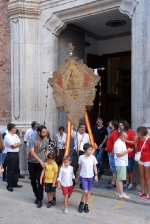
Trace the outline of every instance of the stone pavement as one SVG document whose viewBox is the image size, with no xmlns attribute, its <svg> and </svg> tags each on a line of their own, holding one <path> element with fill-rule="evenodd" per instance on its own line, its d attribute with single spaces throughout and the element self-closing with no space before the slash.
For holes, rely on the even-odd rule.
<svg viewBox="0 0 150 224">
<path fill-rule="evenodd" d="M 117 197 L 116 194 L 116 188 L 109 190 L 111 189 L 107 189 L 108 181 L 112 179 L 111 178 L 110 176 L 102 176 L 102 177 L 97 183 L 96 181 L 93 185 L 93 188 L 91 194 L 92 195 L 100 197 L 109 198 L 119 200 L 125 200 L 123 199 L 119 199 L 118 195 Z M 150 201 L 145 201 L 145 199 L 138 199 L 136 196 L 140 193 L 135 189 L 130 191 L 124 190 L 125 193 L 130 196 L 130 199 L 129 199 L 125 201 L 131 202 L 137 204 L 143 205 L 147 205 L 150 206 Z M 75 192 L 82 192 L 82 190 L 80 188 L 78 183 L 77 183 L 75 188 L 74 189 Z M 22 182 L 25 182 L 30 183 L 30 181 L 26 176 L 26 179 L 22 179 Z"/>
<path fill-rule="evenodd" d="M 114 223 L 129 224 L 146 224 L 150 223 L 149 206 L 147 206 L 131 203 L 121 200 L 118 201 L 114 198 L 109 198 L 99 197 L 91 195 L 89 201 L 89 205 L 90 211 L 88 214 L 84 213 L 80 213 L 77 211 L 81 196 L 81 194 L 74 192 L 69 200 L 69 204 L 68 209 L 69 213 L 67 215 L 63 214 L 63 198 L 61 190 L 57 188 L 57 202 L 56 206 L 52 206 L 51 208 L 47 208 L 47 198 L 45 193 L 44 195 L 43 204 L 42 208 L 38 209 L 34 202 L 35 198 L 33 194 L 31 186 L 27 179 L 25 183 L 21 181 L 18 183 L 23 184 L 23 188 L 18 189 L 14 188 L 14 192 L 8 192 L 6 189 L 6 183 L 0 180 L 0 224 L 50 224 L 54 223 L 59 224 L 85 224 L 110 224 Z"/>
</svg>

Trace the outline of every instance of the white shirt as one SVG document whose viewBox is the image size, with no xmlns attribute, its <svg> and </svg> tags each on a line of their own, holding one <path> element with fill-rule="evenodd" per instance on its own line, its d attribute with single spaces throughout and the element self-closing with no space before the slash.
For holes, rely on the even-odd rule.
<svg viewBox="0 0 150 224">
<path fill-rule="evenodd" d="M 16 143 L 19 143 L 20 141 L 19 137 L 15 134 L 13 135 L 12 135 L 9 133 L 8 132 L 5 136 L 4 141 L 5 148 L 7 151 L 8 152 L 19 152 L 19 147 L 12 149 L 11 146 L 12 145 Z"/>
<path fill-rule="evenodd" d="M 29 138 L 30 138 L 32 133 L 33 133 L 34 130 L 32 128 L 28 129 L 25 133 L 24 137 L 24 141 L 27 142 L 27 146 L 29 146 Z"/>
<path fill-rule="evenodd" d="M 73 170 L 73 167 L 71 166 L 65 167 L 67 166 L 64 166 L 60 168 L 59 176 L 57 180 L 60 181 L 61 185 L 65 187 L 68 187 L 73 185 L 73 183 L 72 179 L 76 178 L 75 177 Z"/>
<path fill-rule="evenodd" d="M 66 137 L 67 137 L 66 133 L 63 133 L 62 137 L 59 133 L 55 136 L 57 136 L 57 147 L 60 149 L 64 149 L 65 147 L 63 143 L 66 143 Z"/>
<path fill-rule="evenodd" d="M 87 133 L 80 134 L 78 131 L 76 135 L 76 131 L 72 130 L 71 133 L 71 135 L 74 140 L 75 149 L 78 150 L 84 151 L 83 148 L 83 147 L 85 143 L 89 143 L 90 145 L 90 141 L 89 136 Z"/>
<path fill-rule="evenodd" d="M 79 158 L 79 162 L 77 163 L 82 165 L 81 166 L 80 176 L 84 178 L 92 178 L 94 176 L 93 167 L 95 165 L 98 163 L 95 157 L 96 156 L 91 155 L 88 157 L 84 156 L 86 155 L 81 155 Z"/>
<path fill-rule="evenodd" d="M 126 150 L 127 150 L 125 142 L 121 141 L 120 137 L 115 143 L 114 146 L 114 154 L 115 166 L 128 166 L 128 154 L 127 152 L 124 156 L 118 157 L 117 158 L 117 153 L 120 153 Z"/>
</svg>

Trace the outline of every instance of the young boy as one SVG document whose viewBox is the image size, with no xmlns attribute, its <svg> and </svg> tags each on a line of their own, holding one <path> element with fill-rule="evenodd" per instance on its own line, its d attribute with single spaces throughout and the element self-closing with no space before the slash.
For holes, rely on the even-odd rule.
<svg viewBox="0 0 150 224">
<path fill-rule="evenodd" d="M 43 168 L 43 170 L 41 174 L 40 180 L 40 184 L 42 184 L 42 180 L 45 173 L 45 192 L 47 192 L 48 202 L 47 208 L 50 208 L 53 204 L 53 206 L 56 205 L 56 185 L 55 187 L 56 183 L 58 170 L 58 167 L 55 161 L 55 154 L 52 152 L 47 155 L 47 162 L 45 164 L 45 168 Z M 52 195 L 53 197 L 53 202 L 52 199 Z"/>
<path fill-rule="evenodd" d="M 59 176 L 57 180 L 58 180 L 58 186 L 60 189 L 60 183 L 62 187 L 62 192 L 64 196 L 64 200 L 63 198 L 64 204 L 64 209 L 63 211 L 66 215 L 68 212 L 68 208 L 67 210 L 68 204 L 68 197 L 69 199 L 71 195 L 73 190 L 73 180 L 72 182 L 73 178 L 75 181 L 75 176 L 73 171 L 73 167 L 71 165 L 70 167 L 71 159 L 69 156 L 65 156 L 63 160 L 64 164 L 64 166 L 60 168 Z"/>
<path fill-rule="evenodd" d="M 78 161 L 79 166 L 78 171 L 78 181 L 81 181 L 82 185 L 83 191 L 81 198 L 81 201 L 79 205 L 79 210 L 78 208 L 79 213 L 82 213 L 83 211 L 86 213 L 90 212 L 89 211 L 88 205 L 88 201 L 90 196 L 90 190 L 91 192 L 94 177 L 94 173 L 95 173 L 95 181 L 98 181 L 97 166 L 96 167 L 97 161 L 95 157 L 96 156 L 91 155 L 92 151 L 92 147 L 89 143 L 85 143 L 83 147 L 85 154 L 80 156 L 79 159 L 79 163 Z M 85 201 L 85 205 L 84 203 Z M 93 171 L 94 169 L 94 172 Z"/>
<path fill-rule="evenodd" d="M 116 184 L 117 190 L 117 194 L 119 194 L 119 198 L 128 199 L 131 197 L 127 195 L 123 192 L 123 181 L 126 180 L 126 168 L 128 165 L 128 153 L 129 153 L 134 149 L 129 148 L 127 149 L 125 142 L 128 136 L 126 132 L 127 131 L 121 130 L 120 133 L 119 139 L 115 142 L 114 147 L 114 157 L 115 163 L 117 174 Z"/>
</svg>

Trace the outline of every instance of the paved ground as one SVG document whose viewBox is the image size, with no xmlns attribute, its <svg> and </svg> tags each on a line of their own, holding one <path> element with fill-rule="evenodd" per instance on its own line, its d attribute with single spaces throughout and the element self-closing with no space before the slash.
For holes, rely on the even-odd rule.
<svg viewBox="0 0 150 224">
<path fill-rule="evenodd" d="M 150 217 L 149 213 L 150 207 L 145 205 L 141 205 L 120 200 L 116 200 L 116 197 L 112 198 L 108 198 L 95 196 L 91 196 L 89 204 L 90 208 L 90 213 L 88 214 L 83 213 L 81 214 L 77 212 L 77 210 L 80 199 L 81 194 L 74 192 L 72 196 L 69 201 L 69 212 L 66 216 L 62 211 L 63 207 L 61 190 L 57 190 L 57 205 L 49 209 L 46 207 L 47 203 L 46 194 L 44 196 L 43 205 L 41 209 L 38 209 L 34 203 L 34 196 L 31 189 L 30 183 L 26 182 L 19 182 L 23 184 L 23 189 L 15 189 L 14 192 L 8 192 L 5 187 L 6 183 L 0 180 L 0 224 L 39 224 L 54 223 L 61 224 L 84 224 L 82 223 L 91 224 L 110 224 L 114 223 L 129 224 L 150 224 Z M 76 191 L 80 190 L 76 187 Z M 99 192 L 103 193 L 100 189 Z M 114 193 L 108 193 L 114 195 Z M 94 192 L 96 188 L 92 191 Z M 98 193 L 98 187 L 97 190 Z M 104 191 L 104 189 L 101 190 Z"/>
</svg>

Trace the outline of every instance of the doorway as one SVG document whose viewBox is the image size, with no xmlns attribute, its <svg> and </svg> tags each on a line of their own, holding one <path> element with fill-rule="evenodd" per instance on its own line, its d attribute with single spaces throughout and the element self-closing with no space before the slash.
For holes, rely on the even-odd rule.
<svg viewBox="0 0 150 224">
<path fill-rule="evenodd" d="M 101 103 L 99 94 L 100 90 L 100 86 L 98 84 L 96 87 L 97 90 L 95 98 L 93 107 L 89 113 L 91 124 L 93 126 L 98 116 L 99 108 L 99 103 L 101 104 L 99 117 L 103 119 L 105 125 L 107 125 L 107 122 L 113 119 L 119 120 L 123 119 L 127 120 L 131 125 L 131 52 L 120 52 L 122 53 L 117 53 L 104 55 L 100 56 L 89 54 L 87 56 L 87 65 L 92 68 L 98 68 L 103 67 L 106 69 L 103 71 L 97 71 L 101 77 Z"/>
<path fill-rule="evenodd" d="M 90 120 L 92 128 L 94 126 L 99 113 L 99 103 L 101 104 L 99 117 L 101 117 L 105 126 L 107 126 L 107 122 L 113 119 L 119 120 L 124 119 L 131 123 L 131 52 L 125 52 L 121 53 L 109 54 L 101 56 L 87 54 L 87 65 L 92 68 L 99 68 L 103 67 L 106 69 L 102 71 L 99 70 L 98 72 L 101 77 L 101 101 L 99 96 L 100 88 L 99 84 L 96 87 L 97 91 L 96 94 L 93 107 L 89 113 Z M 103 167 L 104 175 L 111 176 L 112 174 L 110 170 L 108 158 L 106 151 L 103 158 Z"/>
</svg>

